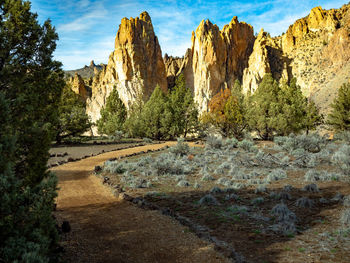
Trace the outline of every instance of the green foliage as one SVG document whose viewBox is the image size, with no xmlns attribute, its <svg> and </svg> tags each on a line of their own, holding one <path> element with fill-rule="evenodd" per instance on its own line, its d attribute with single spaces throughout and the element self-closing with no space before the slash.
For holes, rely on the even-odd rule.
<svg viewBox="0 0 350 263">
<path fill-rule="evenodd" d="M 185 79 L 182 73 L 176 80 L 175 86 L 172 90 L 168 97 L 166 108 L 164 115 L 163 124 L 166 128 L 169 134 L 173 138 L 178 137 L 183 135 L 186 137 L 187 133 L 194 132 L 198 124 L 198 111 L 193 99 L 193 97 L 190 89 L 186 87 Z"/>
<path fill-rule="evenodd" d="M 121 100 L 117 91 L 114 87 L 112 91 L 108 98 L 107 98 L 105 107 L 102 108 L 100 112 L 102 117 L 97 121 L 98 132 L 101 134 L 114 135 L 116 131 L 121 131 L 127 116 L 127 112 L 126 108 L 124 104 Z"/>
<path fill-rule="evenodd" d="M 276 118 L 281 109 L 278 101 L 279 91 L 279 87 L 278 83 L 274 80 L 271 74 L 266 74 L 258 88 L 252 96 L 251 99 L 251 106 L 248 111 L 248 122 L 250 127 L 258 132 L 259 136 L 263 139 L 271 139 L 275 131 L 275 126 Z"/>
<path fill-rule="evenodd" d="M 56 193 L 56 178 L 47 171 L 48 150 L 55 133 L 54 128 L 58 123 L 58 105 L 64 82 L 61 63 L 51 60 L 58 37 L 49 20 L 42 25 L 38 24 L 37 15 L 30 12 L 30 2 L 4 0 L 0 2 L 0 131 L 0 231 L 1 235 L 0 244 L 0 261 L 7 262 L 49 262 L 49 252 L 57 240 L 57 234 L 54 221 L 51 214 Z"/>
<path fill-rule="evenodd" d="M 327 122 L 334 130 L 338 132 L 341 131 L 350 130 L 350 83 L 347 83 L 342 85 L 338 92 L 338 95 L 333 102 L 333 104 L 331 104 L 331 108 L 332 108 L 331 112 L 328 116 Z"/>
<path fill-rule="evenodd" d="M 144 133 L 142 117 L 142 112 L 144 105 L 144 103 L 141 95 L 139 95 L 131 106 L 128 113 L 128 117 L 125 122 L 124 125 L 124 130 L 129 137 L 133 137 L 133 138 L 137 137 L 142 138 L 144 135 L 145 137 Z"/>
<path fill-rule="evenodd" d="M 157 85 L 150 98 L 145 105 L 141 114 L 142 121 L 142 125 L 145 137 L 160 139 L 164 137 L 167 133 L 167 129 L 163 126 L 166 108 L 167 101 L 167 97 L 158 85 Z"/>
<path fill-rule="evenodd" d="M 66 85 L 62 93 L 60 102 L 58 110 L 59 112 L 59 123 L 57 129 L 57 134 L 56 139 L 59 143 L 62 138 L 70 136 L 78 136 L 87 131 L 91 128 L 91 123 L 87 114 L 85 110 L 85 103 L 81 97 L 77 94 L 72 91 L 70 86 Z"/>
<path fill-rule="evenodd" d="M 314 130 L 322 121 L 322 117 L 319 113 L 318 109 L 312 101 L 308 102 L 306 98 L 303 95 L 300 88 L 296 83 L 296 79 L 292 79 L 290 85 L 284 84 L 281 86 L 273 79 L 271 74 L 266 74 L 257 90 L 251 98 L 251 106 L 248 111 L 247 116 L 250 128 L 257 131 L 259 135 L 262 139 L 271 139 L 276 135 L 288 135 L 291 133 L 297 133 L 303 130 L 309 131 L 310 130 Z"/>
</svg>

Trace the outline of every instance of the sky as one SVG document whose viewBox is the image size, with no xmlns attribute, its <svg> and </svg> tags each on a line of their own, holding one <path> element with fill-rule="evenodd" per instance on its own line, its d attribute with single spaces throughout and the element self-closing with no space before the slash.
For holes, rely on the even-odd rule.
<svg viewBox="0 0 350 263">
<path fill-rule="evenodd" d="M 122 18 L 139 16 L 143 11 L 147 11 L 151 17 L 155 32 L 159 40 L 163 55 L 166 53 L 175 56 L 183 56 L 187 48 L 191 47 L 191 35 L 203 19 L 207 19 L 216 24 L 221 28 L 230 22 L 233 16 L 237 16 L 239 21 L 247 22 L 253 26 L 256 33 L 262 28 L 273 36 L 279 35 L 286 31 L 290 25 L 300 18 L 308 15 L 311 9 L 316 6 L 321 6 L 325 9 L 338 8 L 348 2 L 344 0 L 269 0 L 265 1 L 249 0 L 243 0 L 187 1 L 165 0 L 161 1 L 145 0 L 138 1 L 120 0 L 32 0 L 32 11 L 37 13 L 40 24 L 49 18 L 55 27 L 59 37 L 56 50 L 54 54 L 55 59 L 61 61 L 65 70 L 77 69 L 89 64 L 92 59 L 96 64 L 108 62 L 108 57 L 114 49 L 114 40 Z"/>
</svg>

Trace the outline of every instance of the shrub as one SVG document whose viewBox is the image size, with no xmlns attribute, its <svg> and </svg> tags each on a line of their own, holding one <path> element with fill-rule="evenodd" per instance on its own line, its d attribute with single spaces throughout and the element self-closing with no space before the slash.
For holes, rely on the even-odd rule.
<svg viewBox="0 0 350 263">
<path fill-rule="evenodd" d="M 301 197 L 303 198 L 299 198 L 296 202 L 296 206 L 298 207 L 305 208 L 312 208 L 314 204 L 314 202 L 310 199 L 306 197 Z"/>
<path fill-rule="evenodd" d="M 243 140 L 238 143 L 238 147 L 241 148 L 246 151 L 251 152 L 257 151 L 257 149 L 254 144 L 254 142 L 250 140 L 245 139 Z"/>
<path fill-rule="evenodd" d="M 210 194 L 208 194 L 204 196 L 199 200 L 199 204 L 202 205 L 219 205 L 219 203 L 215 197 Z"/>
<path fill-rule="evenodd" d="M 177 186 L 182 187 L 186 187 L 190 186 L 190 183 L 186 180 L 180 180 L 177 185 Z"/>
<path fill-rule="evenodd" d="M 123 162 L 113 161 L 106 161 L 104 164 L 103 170 L 110 173 L 115 174 L 122 174 L 128 170 L 127 164 Z"/>
<path fill-rule="evenodd" d="M 178 138 L 177 140 L 177 144 L 169 149 L 170 152 L 180 156 L 183 156 L 188 154 L 190 150 L 189 145 L 186 143 L 185 143 L 183 138 Z"/>
<path fill-rule="evenodd" d="M 305 181 L 309 181 L 313 182 L 318 181 L 321 179 L 321 173 L 319 171 L 315 170 L 310 170 L 305 174 L 304 179 L 305 177 Z"/>
<path fill-rule="evenodd" d="M 235 200 L 235 201 L 240 199 L 241 198 L 237 195 L 233 193 L 232 194 L 228 194 L 225 196 L 225 200 L 227 201 L 231 200 Z"/>
<path fill-rule="evenodd" d="M 193 186 L 193 188 L 197 189 L 201 188 L 201 185 L 197 182 L 195 182 Z"/>
<path fill-rule="evenodd" d="M 221 188 L 217 187 L 213 187 L 210 191 L 210 193 L 215 194 L 219 193 L 223 193 L 223 190 Z"/>
<path fill-rule="evenodd" d="M 223 143 L 222 138 L 217 137 L 213 136 L 208 136 L 206 139 L 206 148 L 211 149 L 221 149 L 223 145 Z"/>
<path fill-rule="evenodd" d="M 348 208 L 344 210 L 343 211 L 340 218 L 340 222 L 345 226 L 349 227 L 350 225 L 350 209 Z"/>
<path fill-rule="evenodd" d="M 267 179 L 267 182 L 277 181 L 283 179 L 287 178 L 287 174 L 284 170 L 280 169 L 276 169 L 274 170 L 268 175 L 266 179 Z"/>
<path fill-rule="evenodd" d="M 348 145 L 342 145 L 340 149 L 336 152 L 334 154 L 332 157 L 332 162 L 336 165 L 346 174 L 350 174 L 350 157 L 349 159 L 350 153 L 350 146 Z"/>
<path fill-rule="evenodd" d="M 282 192 L 278 194 L 278 199 L 283 200 L 292 200 L 292 195 L 291 197 L 290 193 L 286 192 Z"/>
<path fill-rule="evenodd" d="M 152 139 L 146 137 L 142 139 L 144 140 L 143 141 L 146 143 L 152 143 L 153 142 Z"/>
<path fill-rule="evenodd" d="M 293 222 L 297 221 L 295 220 L 297 219 L 295 214 L 291 211 L 288 208 L 285 204 L 281 203 L 273 207 L 271 211 L 271 214 L 275 216 L 277 221 L 282 222 L 288 221 Z"/>
<path fill-rule="evenodd" d="M 216 179 L 210 175 L 211 174 L 206 173 L 202 176 L 201 181 L 212 181 Z"/>
<path fill-rule="evenodd" d="M 303 190 L 306 191 L 315 193 L 320 191 L 319 190 L 319 189 L 317 185 L 315 184 L 311 184 L 304 186 Z"/>
<path fill-rule="evenodd" d="M 235 138 L 228 138 L 230 139 L 226 139 L 223 144 L 224 144 L 224 147 L 229 150 L 231 150 L 238 147 L 238 140 Z"/>
<path fill-rule="evenodd" d="M 265 185 L 262 185 L 258 186 L 255 190 L 255 192 L 256 194 L 261 193 L 266 193 L 267 191 L 267 187 Z"/>
<path fill-rule="evenodd" d="M 220 178 L 219 178 L 216 183 L 222 185 L 226 186 L 230 186 L 232 183 L 230 180 L 224 177 Z"/>
<path fill-rule="evenodd" d="M 343 201 L 343 205 L 346 207 L 350 207 L 350 195 L 349 195 L 345 197 L 344 197 Z"/>
<path fill-rule="evenodd" d="M 251 201 L 251 205 L 252 204 L 256 206 L 261 204 L 264 203 L 264 198 L 262 197 L 258 197 L 254 199 Z"/>
</svg>

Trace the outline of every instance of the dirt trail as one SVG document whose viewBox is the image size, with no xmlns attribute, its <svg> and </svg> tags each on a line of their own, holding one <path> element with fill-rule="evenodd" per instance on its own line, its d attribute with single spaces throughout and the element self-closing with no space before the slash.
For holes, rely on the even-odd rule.
<svg viewBox="0 0 350 263">
<path fill-rule="evenodd" d="M 158 149 L 174 143 L 170 142 L 162 144 L 142 146 L 103 154 L 76 162 L 70 163 L 50 169 L 57 174 L 59 181 L 59 194 L 57 200 L 57 210 L 56 215 L 59 221 L 68 220 L 72 227 L 72 231 L 62 237 L 65 250 L 64 258 L 69 262 L 116 262 L 120 263 L 177 262 L 229 262 L 214 250 L 212 245 L 201 240 L 175 221 L 155 211 L 142 210 L 124 201 L 121 201 L 114 197 L 108 188 L 103 186 L 98 178 L 90 174 L 96 166 L 111 158 L 142 151 Z"/>
</svg>

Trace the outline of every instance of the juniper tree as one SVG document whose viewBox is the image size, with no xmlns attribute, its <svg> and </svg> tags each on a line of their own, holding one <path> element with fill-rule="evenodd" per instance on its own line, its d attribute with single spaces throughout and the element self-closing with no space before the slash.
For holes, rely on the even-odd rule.
<svg viewBox="0 0 350 263">
<path fill-rule="evenodd" d="M 117 131 L 121 131 L 127 116 L 127 111 L 125 106 L 119 96 L 117 89 L 114 87 L 107 99 L 105 107 L 102 107 L 100 112 L 101 116 L 97 122 L 98 132 L 101 134 L 113 135 Z"/>
<path fill-rule="evenodd" d="M 332 109 L 329 115 L 328 116 L 327 123 L 336 131 L 341 131 L 350 130 L 350 83 L 346 83 L 348 84 L 343 84 L 339 90 L 338 89 L 338 94 L 331 105 L 331 109 Z"/>
<path fill-rule="evenodd" d="M 159 85 L 157 85 L 151 96 L 144 106 L 141 116 L 142 116 L 142 128 L 143 126 L 145 136 L 151 138 L 160 139 L 168 136 L 168 132 L 164 125 L 164 114 L 166 110 L 167 97 L 164 92 L 160 89 Z"/>
<path fill-rule="evenodd" d="M 281 109 L 278 98 L 280 89 L 278 84 L 273 78 L 271 74 L 266 74 L 255 92 L 251 98 L 251 104 L 249 108 L 247 113 L 248 117 L 247 117 L 250 128 L 258 132 L 259 136 L 263 139 L 271 139 L 276 131 L 275 127 L 276 117 L 280 113 Z"/>
<path fill-rule="evenodd" d="M 60 142 L 62 138 L 70 136 L 78 136 L 87 131 L 91 128 L 91 123 L 87 114 L 86 115 L 85 106 L 86 108 L 85 102 L 79 94 L 74 93 L 69 85 L 66 85 L 62 93 L 58 109 L 59 113 L 58 114 L 59 120 L 57 130 L 56 142 Z"/>
<path fill-rule="evenodd" d="M 183 135 L 186 136 L 189 132 L 193 132 L 197 126 L 198 122 L 198 111 L 193 99 L 192 93 L 190 89 L 186 87 L 186 81 L 182 73 L 176 80 L 175 85 L 168 97 L 163 120 L 163 125 L 165 129 L 167 129 L 171 137 L 175 138 Z"/>
<path fill-rule="evenodd" d="M 0 230 L 1 234 L 0 245 L 0 257 L 3 262 L 49 262 L 49 250 L 57 240 L 57 234 L 51 214 L 56 190 L 56 179 L 47 169 L 48 151 L 55 132 L 53 128 L 57 126 L 58 120 L 57 108 L 64 82 L 61 63 L 53 60 L 53 55 L 58 37 L 49 20 L 40 25 L 37 20 L 37 15 L 30 12 L 30 2 L 5 0 L 0 2 L 0 147 Z"/>
</svg>

